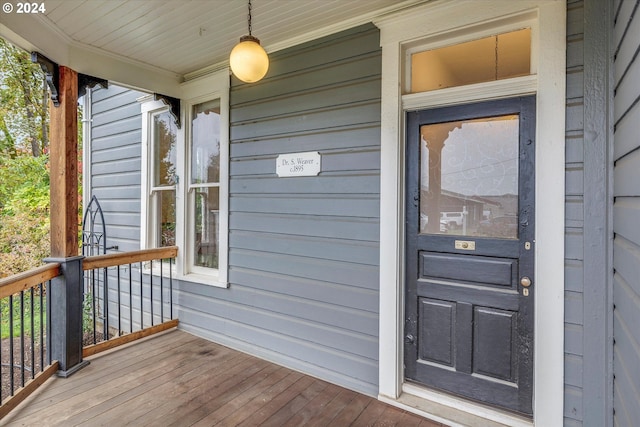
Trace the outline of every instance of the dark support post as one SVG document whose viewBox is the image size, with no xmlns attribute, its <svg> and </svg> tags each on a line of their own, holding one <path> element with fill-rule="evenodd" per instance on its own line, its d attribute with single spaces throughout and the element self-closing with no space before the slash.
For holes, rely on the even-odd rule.
<svg viewBox="0 0 640 427">
<path fill-rule="evenodd" d="M 82 361 L 82 288 L 83 278 L 82 261 L 83 257 L 79 256 L 78 179 L 77 103 L 78 99 L 78 73 L 66 67 L 56 65 L 59 77 L 58 104 L 50 103 L 50 167 L 51 235 L 51 258 L 46 261 L 61 263 L 62 275 L 52 280 L 47 296 L 50 309 L 49 330 L 49 338 L 51 359 L 59 362 L 59 376 L 67 377 L 89 363 Z"/>
<path fill-rule="evenodd" d="M 62 275 L 53 279 L 47 293 L 48 303 L 50 307 L 50 345 L 51 359 L 59 362 L 58 376 L 67 377 L 90 363 L 82 360 L 82 301 L 83 297 L 82 286 L 83 271 L 82 266 L 83 256 L 77 256 L 59 259 L 49 258 L 46 262 L 57 262 L 61 264 Z"/>
</svg>

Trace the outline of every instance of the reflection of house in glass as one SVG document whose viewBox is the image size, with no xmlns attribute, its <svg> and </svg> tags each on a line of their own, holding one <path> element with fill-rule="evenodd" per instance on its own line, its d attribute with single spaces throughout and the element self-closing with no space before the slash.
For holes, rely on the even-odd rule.
<svg viewBox="0 0 640 427">
<path fill-rule="evenodd" d="M 517 224 L 519 117 L 515 114 L 423 125 L 420 130 L 422 142 L 421 153 L 421 232 L 436 233 L 448 232 L 463 235 L 487 235 L 498 237 L 496 233 L 482 234 L 477 232 L 481 221 L 490 221 L 495 217 L 515 217 L 513 221 L 499 221 Z M 499 232 L 500 237 L 517 237 L 517 227 L 509 226 Z M 439 223 L 427 219 L 439 216 Z"/>
<path fill-rule="evenodd" d="M 514 216 L 517 211 L 517 196 L 509 194 L 500 196 L 469 196 L 445 190 L 441 190 L 439 200 L 440 222 L 446 225 L 446 230 L 450 233 L 475 235 L 481 221 L 500 216 Z M 429 202 L 428 190 L 423 187 L 421 191 L 421 216 L 426 219 L 427 215 L 426 206 Z M 426 232 L 426 221 L 421 221 L 421 232 Z"/>
</svg>

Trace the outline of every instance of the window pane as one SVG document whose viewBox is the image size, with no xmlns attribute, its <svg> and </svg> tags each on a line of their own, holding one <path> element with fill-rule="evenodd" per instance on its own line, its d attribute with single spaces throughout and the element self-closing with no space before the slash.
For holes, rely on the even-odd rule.
<svg viewBox="0 0 640 427">
<path fill-rule="evenodd" d="M 513 239 L 518 238 L 518 177 L 519 115 L 508 115 L 421 126 L 421 167 L 420 232 L 432 234 L 450 234 L 468 236 L 482 236 Z"/>
<path fill-rule="evenodd" d="M 175 185 L 176 167 L 176 125 L 168 111 L 154 116 L 152 135 L 153 133 L 153 163 L 152 167 L 153 171 L 153 187 L 166 186 L 170 186 Z"/>
<path fill-rule="evenodd" d="M 219 252 L 218 245 L 219 241 L 218 237 L 219 233 L 219 187 L 212 187 L 208 188 L 194 188 L 193 216 L 195 232 L 194 246 L 194 265 L 203 267 L 214 268 L 218 268 L 218 256 Z"/>
<path fill-rule="evenodd" d="M 219 100 L 215 100 L 193 106 L 191 145 L 191 183 L 218 183 L 220 170 L 220 104 Z"/>
<path fill-rule="evenodd" d="M 155 200 L 155 216 L 156 220 L 155 239 L 155 247 L 175 246 L 175 239 L 176 217 L 175 189 L 168 190 L 155 191 L 153 196 Z"/>
<path fill-rule="evenodd" d="M 517 31 L 501 34 L 455 45 L 416 53 L 411 55 L 411 93 L 421 92 L 521 76 L 530 75 L 531 38 L 531 29 L 525 29 Z"/>
</svg>

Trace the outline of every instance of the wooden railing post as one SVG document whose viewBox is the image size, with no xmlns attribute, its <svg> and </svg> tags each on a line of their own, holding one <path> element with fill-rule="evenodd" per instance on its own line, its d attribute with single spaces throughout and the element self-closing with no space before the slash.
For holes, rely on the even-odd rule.
<svg viewBox="0 0 640 427">
<path fill-rule="evenodd" d="M 90 363 L 82 360 L 83 334 L 82 327 L 83 277 L 82 256 L 56 259 L 50 258 L 45 261 L 59 263 L 62 275 L 53 279 L 47 293 L 47 303 L 50 308 L 49 331 L 47 335 L 47 348 L 50 349 L 51 360 L 57 360 L 59 364 L 58 376 L 67 377 Z"/>
<path fill-rule="evenodd" d="M 60 369 L 57 375 L 66 377 L 87 364 L 82 362 L 82 286 L 83 280 L 82 257 L 77 256 L 79 252 L 78 237 L 78 141 L 77 123 L 78 73 L 68 67 L 58 66 L 58 105 L 50 104 L 50 167 L 51 235 L 51 259 L 47 260 L 60 263 L 62 275 L 53 280 L 47 294 L 50 310 L 48 346 L 52 360 L 58 360 Z"/>
</svg>

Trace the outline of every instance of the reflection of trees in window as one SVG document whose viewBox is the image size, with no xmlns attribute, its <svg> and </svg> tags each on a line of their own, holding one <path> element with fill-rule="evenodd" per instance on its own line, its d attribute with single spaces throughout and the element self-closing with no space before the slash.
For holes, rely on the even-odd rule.
<svg viewBox="0 0 640 427">
<path fill-rule="evenodd" d="M 156 151 L 155 156 L 156 169 L 155 174 L 155 186 L 176 185 L 176 127 L 172 122 L 169 113 L 163 113 L 155 117 L 155 137 L 156 141 L 155 148 Z"/>
<path fill-rule="evenodd" d="M 156 210 L 155 214 L 157 223 L 155 241 L 157 246 L 170 246 L 175 245 L 176 213 L 175 189 L 176 181 L 176 127 L 168 111 L 154 116 L 154 160 L 153 165 L 154 181 L 153 196 Z"/>
<path fill-rule="evenodd" d="M 218 268 L 219 202 L 220 170 L 220 107 L 219 100 L 213 100 L 200 104 L 194 105 L 192 111 L 190 156 L 191 162 L 190 191 L 193 195 L 190 204 L 190 216 L 193 222 L 193 260 L 194 266 L 210 268 Z"/>
<path fill-rule="evenodd" d="M 195 210 L 194 209 L 195 220 L 195 238 L 197 247 L 195 263 L 196 265 L 209 268 L 218 268 L 218 239 L 219 219 L 218 200 L 219 194 L 217 188 L 209 188 L 196 191 Z"/>
</svg>

